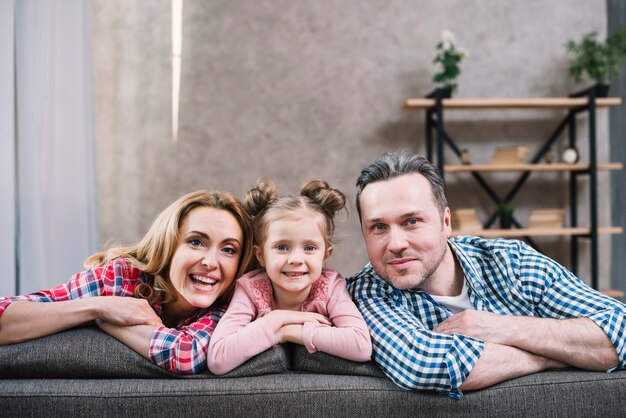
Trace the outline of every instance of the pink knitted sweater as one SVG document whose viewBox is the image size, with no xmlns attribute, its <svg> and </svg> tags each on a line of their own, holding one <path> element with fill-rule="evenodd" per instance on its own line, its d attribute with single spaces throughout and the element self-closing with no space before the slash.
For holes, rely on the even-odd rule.
<svg viewBox="0 0 626 418">
<path fill-rule="evenodd" d="M 209 370 L 216 375 L 225 374 L 254 356 L 279 343 L 278 339 L 268 323 L 263 317 L 274 309 L 272 285 L 266 273 L 256 270 L 243 276 L 237 280 L 233 297 L 227 311 L 220 320 L 211 338 L 207 360 Z M 309 296 L 301 306 L 302 311 L 319 313 L 329 318 L 334 326 L 322 325 L 316 322 L 306 322 L 303 327 L 302 339 L 307 350 L 312 353 L 319 351 L 327 353 L 354 361 L 366 361 L 371 358 L 372 346 L 367 326 L 346 289 L 345 281 L 338 272 L 324 269 L 319 279 L 313 283 Z"/>
</svg>

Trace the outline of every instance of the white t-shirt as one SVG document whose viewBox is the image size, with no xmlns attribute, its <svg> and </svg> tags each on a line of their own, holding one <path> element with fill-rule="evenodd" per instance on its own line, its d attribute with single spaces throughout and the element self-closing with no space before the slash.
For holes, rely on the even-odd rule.
<svg viewBox="0 0 626 418">
<path fill-rule="evenodd" d="M 474 309 L 469 299 L 468 292 L 467 283 L 464 279 L 462 290 L 460 294 L 456 296 L 441 296 L 429 294 L 433 299 L 446 307 L 454 314 L 461 312 L 467 309 Z"/>
</svg>

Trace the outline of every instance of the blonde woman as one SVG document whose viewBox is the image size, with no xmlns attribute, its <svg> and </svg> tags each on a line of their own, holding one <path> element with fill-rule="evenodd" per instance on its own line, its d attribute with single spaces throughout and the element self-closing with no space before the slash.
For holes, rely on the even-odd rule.
<svg viewBox="0 0 626 418">
<path fill-rule="evenodd" d="M 93 321 L 103 330 L 164 369 L 174 373 L 187 374 L 196 373 L 205 368 L 208 345 L 214 329 L 224 312 L 236 277 L 246 272 L 252 259 L 252 229 L 240 202 L 229 193 L 197 191 L 181 197 L 159 214 L 147 233 L 139 243 L 133 246 L 113 248 L 93 255 L 86 260 L 85 266 L 88 270 L 75 274 L 68 282 L 51 289 L 20 296 L 0 298 L 0 344 L 10 344 L 34 339 Z"/>
</svg>

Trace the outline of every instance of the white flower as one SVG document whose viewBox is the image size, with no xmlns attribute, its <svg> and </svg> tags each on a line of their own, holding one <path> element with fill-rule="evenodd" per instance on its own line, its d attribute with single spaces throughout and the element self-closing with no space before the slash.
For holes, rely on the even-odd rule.
<svg viewBox="0 0 626 418">
<path fill-rule="evenodd" d="M 451 31 L 446 29 L 442 31 L 442 39 L 444 47 L 444 49 L 448 49 L 456 44 L 456 39 L 455 34 Z"/>
</svg>

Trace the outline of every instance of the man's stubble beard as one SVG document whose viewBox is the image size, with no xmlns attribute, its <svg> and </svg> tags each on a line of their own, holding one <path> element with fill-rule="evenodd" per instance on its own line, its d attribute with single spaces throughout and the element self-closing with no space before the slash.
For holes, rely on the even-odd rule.
<svg viewBox="0 0 626 418">
<path fill-rule="evenodd" d="M 383 279 L 396 288 L 401 290 L 416 289 L 423 289 L 427 287 L 433 279 L 433 275 L 441 264 L 448 250 L 447 238 L 443 240 L 441 248 L 443 249 L 432 263 L 423 264 L 423 272 L 410 273 L 406 275 L 391 276 L 389 273 Z M 406 253 L 400 255 L 396 258 L 402 258 Z"/>
</svg>

